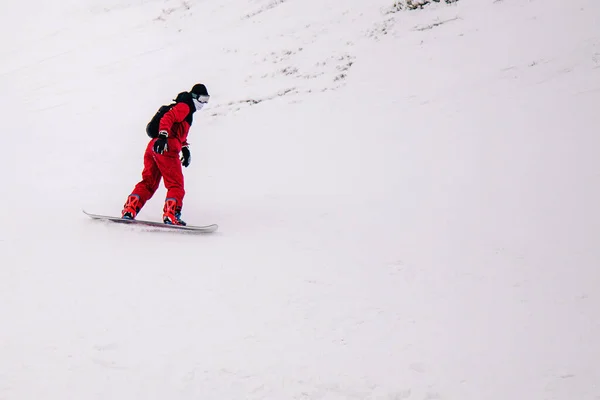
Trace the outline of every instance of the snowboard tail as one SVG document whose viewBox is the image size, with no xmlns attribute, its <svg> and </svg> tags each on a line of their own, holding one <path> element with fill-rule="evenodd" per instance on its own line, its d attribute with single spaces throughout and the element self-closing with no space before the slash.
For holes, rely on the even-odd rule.
<svg viewBox="0 0 600 400">
<path fill-rule="evenodd" d="M 83 212 L 91 218 L 97 220 L 102 220 L 117 223 L 134 225 L 138 225 L 169 230 L 181 231 L 188 233 L 208 233 L 215 232 L 218 228 L 218 224 L 213 224 L 201 226 L 185 225 L 171 225 L 160 222 L 143 220 L 133 219 L 124 219 L 120 217 L 95 214 L 83 210 Z"/>
</svg>

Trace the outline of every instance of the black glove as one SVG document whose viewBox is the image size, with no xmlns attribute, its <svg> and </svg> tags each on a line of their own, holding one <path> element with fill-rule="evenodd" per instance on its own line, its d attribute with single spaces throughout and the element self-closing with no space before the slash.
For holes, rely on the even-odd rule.
<svg viewBox="0 0 600 400">
<path fill-rule="evenodd" d="M 182 155 L 181 160 L 182 165 L 187 168 L 190 165 L 191 161 L 191 155 L 188 144 L 187 146 L 183 146 L 181 151 Z"/>
<path fill-rule="evenodd" d="M 168 151 L 168 147 L 167 142 L 168 133 L 165 131 L 160 131 L 158 137 L 153 146 L 154 153 L 155 152 L 159 154 L 163 154 L 166 151 Z"/>
</svg>

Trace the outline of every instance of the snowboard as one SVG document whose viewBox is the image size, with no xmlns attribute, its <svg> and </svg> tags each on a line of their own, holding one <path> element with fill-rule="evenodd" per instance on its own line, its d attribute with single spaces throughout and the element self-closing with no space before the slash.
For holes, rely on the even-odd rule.
<svg viewBox="0 0 600 400">
<path fill-rule="evenodd" d="M 213 224 L 201 226 L 195 226 L 187 225 L 183 226 L 179 225 L 171 225 L 160 222 L 143 220 L 133 219 L 135 220 L 123 219 L 121 217 L 93 214 L 83 210 L 84 213 L 94 220 L 102 220 L 116 223 L 134 225 L 138 225 L 148 227 L 157 228 L 161 230 L 182 232 L 187 233 L 210 233 L 215 232 L 218 228 L 218 224 Z"/>
</svg>

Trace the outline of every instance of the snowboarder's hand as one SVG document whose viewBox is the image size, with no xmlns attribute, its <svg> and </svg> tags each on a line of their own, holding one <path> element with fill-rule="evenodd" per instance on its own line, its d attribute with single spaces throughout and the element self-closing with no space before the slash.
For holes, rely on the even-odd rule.
<svg viewBox="0 0 600 400">
<path fill-rule="evenodd" d="M 168 151 L 168 147 L 167 142 L 168 133 L 165 131 L 160 131 L 158 137 L 153 146 L 154 153 L 155 152 L 159 154 L 163 154 L 166 151 Z"/>
<path fill-rule="evenodd" d="M 183 166 L 187 168 L 190 165 L 191 161 L 191 154 L 189 148 L 189 146 L 185 145 L 187 146 L 183 146 L 181 151 L 182 153 L 181 162 Z"/>
</svg>

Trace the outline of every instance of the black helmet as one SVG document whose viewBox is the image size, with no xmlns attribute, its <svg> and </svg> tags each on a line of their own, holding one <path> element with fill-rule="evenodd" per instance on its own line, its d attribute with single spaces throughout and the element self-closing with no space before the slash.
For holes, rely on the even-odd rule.
<svg viewBox="0 0 600 400">
<path fill-rule="evenodd" d="M 190 92 L 191 95 L 193 99 L 197 100 L 202 103 L 207 103 L 210 97 L 210 96 L 205 85 L 203 84 L 195 84 Z"/>
<path fill-rule="evenodd" d="M 194 94 L 198 96 L 200 95 L 209 96 L 209 94 L 205 85 L 203 84 L 195 84 L 190 92 L 190 93 Z"/>
</svg>

